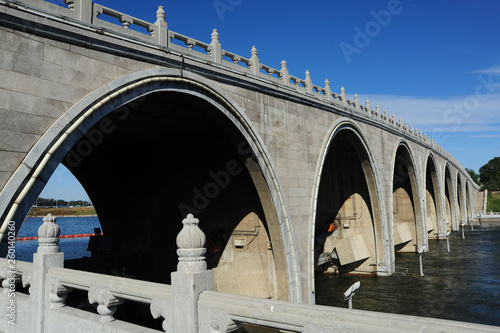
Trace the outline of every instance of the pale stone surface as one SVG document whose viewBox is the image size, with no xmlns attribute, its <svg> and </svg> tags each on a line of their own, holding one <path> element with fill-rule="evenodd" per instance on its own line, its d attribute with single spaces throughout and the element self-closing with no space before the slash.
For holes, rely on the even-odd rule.
<svg viewBox="0 0 500 333">
<path fill-rule="evenodd" d="M 218 37 L 212 35 L 213 54 L 209 55 L 179 47 L 185 56 L 183 75 L 220 93 L 238 109 L 247 124 L 240 123 L 239 128 L 249 141 L 262 142 L 270 164 L 266 170 L 260 160 L 268 184 L 277 215 L 277 223 L 282 237 L 290 286 L 302 289 L 297 293 L 291 293 L 293 300 L 313 301 L 311 280 L 314 273 L 310 253 L 314 230 L 315 193 L 314 188 L 320 181 L 322 159 L 328 150 L 329 135 L 341 125 L 359 136 L 369 156 L 375 179 L 366 181 L 377 190 L 380 243 L 388 243 L 377 259 L 389 271 L 393 270 L 393 246 L 397 243 L 393 215 L 393 191 L 394 159 L 398 146 L 405 143 L 414 158 L 416 179 L 420 182 L 415 195 L 418 201 L 425 200 L 425 174 L 429 155 L 435 160 L 439 207 L 446 207 L 437 212 L 437 230 L 446 228 L 443 221 L 448 221 L 450 227 L 457 228 L 459 222 L 474 214 L 474 207 L 468 208 L 476 199 L 477 187 L 454 158 L 424 135 L 412 133 L 397 121 L 383 117 L 356 102 L 349 101 L 344 90 L 326 97 L 312 90 L 309 73 L 305 79 L 293 78 L 284 63 L 277 72 L 284 80 L 220 59 Z M 167 45 L 166 24 L 159 15 L 155 28 L 156 37 L 109 24 L 111 31 L 117 31 L 122 35 L 100 35 L 78 26 L 90 23 L 94 14 L 80 10 L 89 7 L 90 1 L 76 0 L 74 11 L 39 0 L 32 0 L 29 4 L 71 19 L 86 19 L 71 26 L 63 21 L 48 19 L 0 5 L 1 12 L 17 16 L 26 22 L 43 22 L 55 30 L 51 39 L 24 29 L 0 28 L 1 51 L 0 68 L 0 183 L 0 211 L 5 217 L 9 212 L 20 187 L 27 182 L 47 151 L 84 110 L 98 99 L 109 97 L 108 93 L 146 77 L 165 76 L 180 77 L 178 56 L 165 53 L 163 47 Z M 422 233 L 430 228 L 424 226 L 427 209 L 425 204 L 415 213 Z M 445 198 L 445 185 L 450 184 L 450 199 Z M 76 34 L 70 44 L 64 31 Z M 206 59 L 215 59 L 219 66 L 211 66 Z M 256 49 L 252 55 L 255 64 L 258 60 Z M 175 75 L 167 70 L 168 66 L 176 70 Z M 325 89 L 338 90 L 325 83 Z M 123 102 L 127 102 L 126 93 L 122 92 Z M 128 21 L 140 22 L 128 15 Z M 300 84 L 289 83 L 288 77 Z M 47 178 L 40 177 L 37 181 L 44 182 Z M 103 107 L 113 108 L 113 102 Z M 250 128 L 252 135 L 248 134 L 245 126 Z M 162 46 L 153 45 L 156 39 Z M 145 46 L 136 40 L 149 43 Z M 240 57 L 243 62 L 251 59 Z M 24 203 L 27 210 L 31 203 Z"/>
</svg>

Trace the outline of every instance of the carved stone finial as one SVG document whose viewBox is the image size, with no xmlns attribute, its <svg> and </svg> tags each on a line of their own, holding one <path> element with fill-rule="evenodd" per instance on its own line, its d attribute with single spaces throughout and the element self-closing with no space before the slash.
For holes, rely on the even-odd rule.
<svg viewBox="0 0 500 333">
<path fill-rule="evenodd" d="M 253 45 L 251 51 L 251 55 L 253 56 L 257 56 L 257 50 L 255 46 L 256 45 Z"/>
<path fill-rule="evenodd" d="M 38 242 L 39 244 L 37 252 L 49 254 L 50 253 L 59 253 L 59 245 L 58 247 L 59 240 L 60 230 L 59 226 L 55 222 L 56 218 L 49 214 L 43 218 L 43 224 L 39 227 L 38 232 Z"/>
<path fill-rule="evenodd" d="M 369 112 L 371 111 L 371 107 L 370 104 L 369 99 L 366 99 L 366 100 L 365 104 L 368 111 Z M 378 104 L 376 107 L 378 108 Z M 378 114 L 378 111 L 377 112 Z"/>
<path fill-rule="evenodd" d="M 213 29 L 211 36 L 212 43 L 213 42 L 218 42 L 219 40 L 219 34 L 217 30 L 218 29 Z"/>
<path fill-rule="evenodd" d="M 179 249 L 187 249 L 200 248 L 204 246 L 206 238 L 204 233 L 198 226 L 199 220 L 192 215 L 193 214 L 188 214 L 186 218 L 182 220 L 183 228 L 177 236 L 176 243 Z"/>
<path fill-rule="evenodd" d="M 341 101 L 343 105 L 347 105 L 347 100 L 345 92 L 345 89 L 342 85 L 341 90 Z"/>
<path fill-rule="evenodd" d="M 163 6 L 159 6 L 157 12 L 156 11 L 157 22 L 165 22 L 165 11 Z"/>
<path fill-rule="evenodd" d="M 309 70 L 306 70 L 305 75 L 306 79 L 310 79 L 311 76 Z"/>
<path fill-rule="evenodd" d="M 179 233 L 176 239 L 176 243 L 178 247 L 177 253 L 179 257 L 179 260 L 177 268 L 180 272 L 191 273 L 204 271 L 207 269 L 207 265 L 205 261 L 204 255 L 206 251 L 205 244 L 206 238 L 203 232 L 198 226 L 199 220 L 195 218 L 192 214 L 188 214 L 186 218 L 182 221 L 183 225 L 183 229 Z"/>
<path fill-rule="evenodd" d="M 281 63 L 281 67 L 282 71 L 283 69 L 287 69 L 287 62 L 284 60 L 282 60 Z"/>
<path fill-rule="evenodd" d="M 328 79 L 325 79 L 325 88 L 328 87 L 330 87 L 330 84 Z"/>
</svg>

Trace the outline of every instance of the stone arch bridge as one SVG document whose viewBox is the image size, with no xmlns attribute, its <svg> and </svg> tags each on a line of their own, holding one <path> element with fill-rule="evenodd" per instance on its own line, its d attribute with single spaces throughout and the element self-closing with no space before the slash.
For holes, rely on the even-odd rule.
<svg viewBox="0 0 500 333">
<path fill-rule="evenodd" d="M 168 283 L 177 262 L 175 240 L 180 228 L 177 222 L 192 212 L 207 235 L 207 260 L 216 273 L 215 281 L 219 290 L 293 301 L 314 302 L 314 275 L 323 270 L 334 270 L 341 273 L 390 275 L 396 270 L 395 252 L 415 250 L 416 246 L 432 247 L 432 240 L 445 238 L 447 233 L 472 219 L 478 188 L 462 166 L 434 140 L 388 113 L 354 99 L 348 99 L 343 88 L 336 94 L 327 82 L 315 86 L 308 71 L 303 79 L 289 74 L 284 60 L 279 70 L 260 63 L 255 46 L 247 58 L 222 49 L 217 31 L 212 31 L 210 43 L 199 41 L 168 29 L 163 8 L 159 8 L 153 24 L 86 0 L 66 0 L 67 8 L 40 0 L 20 1 L 0 0 L 1 69 L 0 92 L 0 213 L 4 237 L 12 220 L 19 229 L 29 210 L 58 165 L 62 162 L 84 186 L 98 213 L 104 235 L 102 251 L 115 259 L 101 270 L 118 267 L 139 279 Z M 121 26 L 110 22 L 106 17 L 120 21 Z"/>
</svg>

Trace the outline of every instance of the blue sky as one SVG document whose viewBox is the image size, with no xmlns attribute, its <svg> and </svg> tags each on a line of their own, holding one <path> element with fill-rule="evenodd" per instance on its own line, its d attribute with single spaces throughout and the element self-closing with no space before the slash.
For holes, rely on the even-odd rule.
<svg viewBox="0 0 500 333">
<path fill-rule="evenodd" d="M 373 109 L 376 104 L 431 136 L 447 150 L 465 167 L 477 171 L 492 158 L 500 155 L 500 1 L 486 0 L 467 1 L 459 0 L 372 0 L 346 1 L 331 0 L 309 1 L 218 0 L 188 1 L 144 1 L 98 0 L 97 3 L 150 22 L 155 22 L 157 6 L 164 5 L 168 29 L 208 43 L 213 28 L 218 29 L 223 49 L 249 58 L 252 45 L 256 46 L 260 63 L 279 69 L 281 60 L 286 60 L 290 74 L 304 79 L 305 70 L 310 70 L 313 83 L 322 86 L 327 78 L 333 91 L 339 92 L 342 85 L 350 99 L 356 92 L 363 102 L 368 98 Z M 86 199 L 84 192 L 76 187 L 67 170 L 60 167 L 42 193 L 42 197 L 57 197 L 73 199 Z M 50 0 L 62 6 L 64 0 Z"/>
</svg>

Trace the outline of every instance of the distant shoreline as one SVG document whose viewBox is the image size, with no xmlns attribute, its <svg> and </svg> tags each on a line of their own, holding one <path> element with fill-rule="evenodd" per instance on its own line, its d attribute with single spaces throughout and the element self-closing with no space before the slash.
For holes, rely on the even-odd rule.
<svg viewBox="0 0 500 333">
<path fill-rule="evenodd" d="M 94 207 L 32 207 L 30 211 L 26 217 L 44 217 L 50 214 L 56 217 L 84 217 L 97 216 L 96 212 Z"/>
</svg>

